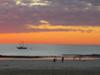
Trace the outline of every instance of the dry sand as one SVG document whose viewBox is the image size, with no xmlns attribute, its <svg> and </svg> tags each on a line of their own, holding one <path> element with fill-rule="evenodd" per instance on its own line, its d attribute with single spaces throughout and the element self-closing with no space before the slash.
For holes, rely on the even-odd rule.
<svg viewBox="0 0 100 75">
<path fill-rule="evenodd" d="M 0 75 L 100 75 L 100 60 L 89 60 L 83 61 L 75 60 L 77 61 L 67 60 L 62 63 L 60 60 L 58 60 L 55 62 L 54 62 L 51 60 L 39 60 L 29 59 L 31 60 L 25 59 L 18 59 L 20 60 L 16 59 L 2 59 L 4 58 L 0 59 Z"/>
</svg>

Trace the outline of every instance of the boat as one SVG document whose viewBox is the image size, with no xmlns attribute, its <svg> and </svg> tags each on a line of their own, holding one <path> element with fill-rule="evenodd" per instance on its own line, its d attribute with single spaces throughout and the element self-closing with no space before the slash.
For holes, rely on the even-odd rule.
<svg viewBox="0 0 100 75">
<path fill-rule="evenodd" d="M 27 47 L 20 46 L 18 47 L 16 48 L 18 49 L 27 49 Z"/>
<path fill-rule="evenodd" d="M 29 48 L 25 46 L 23 42 L 22 44 L 19 44 L 21 45 L 15 48 L 19 49 L 27 49 Z"/>
</svg>

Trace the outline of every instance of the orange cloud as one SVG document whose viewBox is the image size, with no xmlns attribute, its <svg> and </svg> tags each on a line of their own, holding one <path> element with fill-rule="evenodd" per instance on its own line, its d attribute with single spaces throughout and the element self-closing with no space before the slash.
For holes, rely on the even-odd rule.
<svg viewBox="0 0 100 75">
<path fill-rule="evenodd" d="M 27 25 L 26 26 L 27 29 L 31 29 L 35 30 L 33 29 L 40 30 L 52 30 L 50 31 L 55 30 L 57 30 L 62 31 L 60 30 L 69 31 L 82 31 L 80 32 L 84 31 L 82 32 L 87 32 L 91 31 L 100 32 L 100 27 L 98 26 L 68 26 L 58 25 L 56 26 L 48 24 L 43 24 L 36 26 L 37 25 L 32 25 L 29 24 Z"/>
<path fill-rule="evenodd" d="M 45 24 L 49 24 L 49 22 L 45 20 L 40 20 L 40 23 Z"/>
<path fill-rule="evenodd" d="M 66 25 L 68 26 L 60 25 L 51 25 L 48 21 L 44 20 L 40 20 L 40 23 L 42 24 L 38 25 L 33 25 L 29 24 L 25 25 L 26 27 L 26 29 L 41 30 L 46 30 L 53 31 L 51 30 L 55 31 L 53 30 L 57 31 L 55 30 L 60 31 L 74 31 L 87 32 L 95 31 L 96 32 L 100 32 L 100 26 L 85 26 L 87 25 L 83 26 L 79 26 L 75 25 L 77 26 L 68 25 L 70 26 Z"/>
</svg>

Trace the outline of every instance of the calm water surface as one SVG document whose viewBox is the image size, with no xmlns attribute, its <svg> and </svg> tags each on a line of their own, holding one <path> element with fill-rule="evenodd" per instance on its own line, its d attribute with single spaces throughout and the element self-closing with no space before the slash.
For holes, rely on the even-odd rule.
<svg viewBox="0 0 100 75">
<path fill-rule="evenodd" d="M 30 55 L 36 56 L 40 56 L 51 55 L 55 55 L 70 54 L 100 54 L 100 46 L 90 45 L 84 46 L 86 45 L 43 45 L 39 44 L 33 45 L 35 44 L 28 44 L 24 46 L 28 47 L 28 49 L 24 50 L 22 50 L 15 48 L 19 45 L 15 44 L 1 44 L 0 47 L 0 55 L 25 55 L 32 56 Z"/>
</svg>

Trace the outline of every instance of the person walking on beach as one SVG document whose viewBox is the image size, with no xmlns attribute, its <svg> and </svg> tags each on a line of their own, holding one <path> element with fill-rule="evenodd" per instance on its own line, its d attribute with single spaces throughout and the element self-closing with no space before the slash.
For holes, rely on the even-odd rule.
<svg viewBox="0 0 100 75">
<path fill-rule="evenodd" d="M 57 58 L 55 56 L 53 59 L 53 62 L 56 62 Z"/>
<path fill-rule="evenodd" d="M 64 62 L 64 57 L 63 58 L 62 56 L 61 61 Z"/>
</svg>

